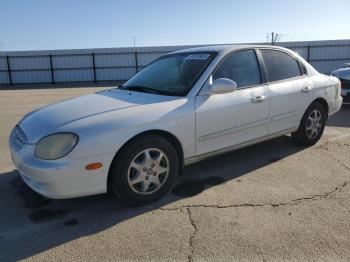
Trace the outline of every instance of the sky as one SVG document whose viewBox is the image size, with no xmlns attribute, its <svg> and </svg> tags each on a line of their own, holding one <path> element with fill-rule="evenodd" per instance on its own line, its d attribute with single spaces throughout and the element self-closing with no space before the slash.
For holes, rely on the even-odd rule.
<svg viewBox="0 0 350 262">
<path fill-rule="evenodd" d="M 296 41 L 342 39 L 350 39 L 350 27 L 349 22 L 350 0 L 215 0 L 69 0 L 0 0 L 0 51 L 68 49 L 85 48 L 121 47 L 140 46 L 188 45 L 266 42 L 266 37 L 269 32 L 275 32 L 280 34 L 280 41 Z"/>
</svg>

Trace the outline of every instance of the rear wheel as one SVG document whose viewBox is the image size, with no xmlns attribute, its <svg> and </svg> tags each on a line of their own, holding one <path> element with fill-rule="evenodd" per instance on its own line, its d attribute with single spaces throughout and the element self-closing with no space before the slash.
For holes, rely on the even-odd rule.
<svg viewBox="0 0 350 262">
<path fill-rule="evenodd" d="M 162 137 L 153 135 L 146 135 L 136 139 L 128 144 L 118 155 L 118 157 L 113 161 L 111 173 L 110 186 L 113 192 L 125 202 L 136 205 L 145 204 L 159 199 L 169 191 L 174 182 L 178 169 L 179 162 L 177 153 L 172 144 Z"/>
<path fill-rule="evenodd" d="M 304 114 L 299 126 L 298 130 L 292 134 L 292 138 L 294 143 L 301 145 L 312 145 L 316 143 L 322 136 L 327 118 L 326 111 L 323 105 L 317 102 L 313 102 L 309 107 Z"/>
</svg>

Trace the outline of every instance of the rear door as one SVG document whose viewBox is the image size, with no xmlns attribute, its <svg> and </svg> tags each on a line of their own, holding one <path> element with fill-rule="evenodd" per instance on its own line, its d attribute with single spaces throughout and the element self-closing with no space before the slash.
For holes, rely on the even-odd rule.
<svg viewBox="0 0 350 262">
<path fill-rule="evenodd" d="M 267 135 L 267 125 L 269 114 L 269 99 L 268 86 L 262 83 L 258 60 L 254 49 L 249 50 L 235 51 L 227 56 L 217 68 L 212 75 L 212 79 L 223 78 L 231 79 L 237 83 L 238 88 L 235 92 L 220 94 L 206 94 L 197 96 L 196 101 L 196 136 L 197 154 L 204 154 L 247 142 L 263 137 Z"/>
<path fill-rule="evenodd" d="M 269 85 L 268 86 L 271 98 L 270 118 L 270 122 L 268 126 L 268 133 L 269 135 L 283 132 L 298 126 L 301 118 L 311 98 L 311 91 L 313 87 L 313 82 L 309 80 L 304 69 L 298 60 L 289 54 L 280 50 L 274 49 L 260 49 L 260 53 L 264 64 Z"/>
</svg>

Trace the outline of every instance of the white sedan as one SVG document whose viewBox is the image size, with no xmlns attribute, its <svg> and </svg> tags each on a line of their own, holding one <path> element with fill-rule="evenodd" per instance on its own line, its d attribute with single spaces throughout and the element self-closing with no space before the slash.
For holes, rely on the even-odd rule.
<svg viewBox="0 0 350 262">
<path fill-rule="evenodd" d="M 159 199 L 171 188 L 178 172 L 186 165 L 208 157 L 291 133 L 293 141 L 299 144 L 312 145 L 320 139 L 328 117 L 340 109 L 342 102 L 340 83 L 337 78 L 321 74 L 296 53 L 284 48 L 264 46 L 214 46 L 183 50 L 166 55 L 156 60 L 134 76 L 122 86 L 50 105 L 27 114 L 14 128 L 9 139 L 10 149 L 13 161 L 24 181 L 33 189 L 43 195 L 52 198 L 68 198 L 103 193 L 109 188 L 123 200 L 133 204 L 142 204 Z"/>
</svg>

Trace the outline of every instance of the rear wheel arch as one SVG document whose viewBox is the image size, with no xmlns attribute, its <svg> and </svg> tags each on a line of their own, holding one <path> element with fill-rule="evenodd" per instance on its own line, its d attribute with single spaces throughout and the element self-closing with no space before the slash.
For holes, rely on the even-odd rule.
<svg viewBox="0 0 350 262">
<path fill-rule="evenodd" d="M 305 145 L 310 146 L 315 144 L 321 137 L 323 133 L 327 119 L 328 106 L 327 102 L 323 99 L 315 99 L 309 106 L 304 113 L 299 125 L 298 129 L 292 133 L 292 138 L 293 142 L 299 145 Z"/>
<path fill-rule="evenodd" d="M 312 103 L 310 105 L 316 102 L 317 103 L 321 104 L 325 109 L 326 111 L 326 118 L 328 118 L 329 106 L 327 101 L 325 101 L 327 100 L 321 97 L 318 98 L 312 101 Z"/>
<path fill-rule="evenodd" d="M 109 185 L 111 174 L 112 167 L 112 163 L 117 159 L 120 154 L 131 142 L 141 138 L 141 137 L 149 135 L 155 135 L 163 138 L 170 142 L 176 151 L 178 156 L 179 162 L 179 170 L 181 174 L 184 164 L 184 156 L 182 144 L 176 136 L 167 131 L 156 129 L 154 130 L 150 130 L 142 132 L 134 136 L 124 143 L 122 147 L 117 151 L 109 168 L 107 183 L 107 185 Z"/>
</svg>

